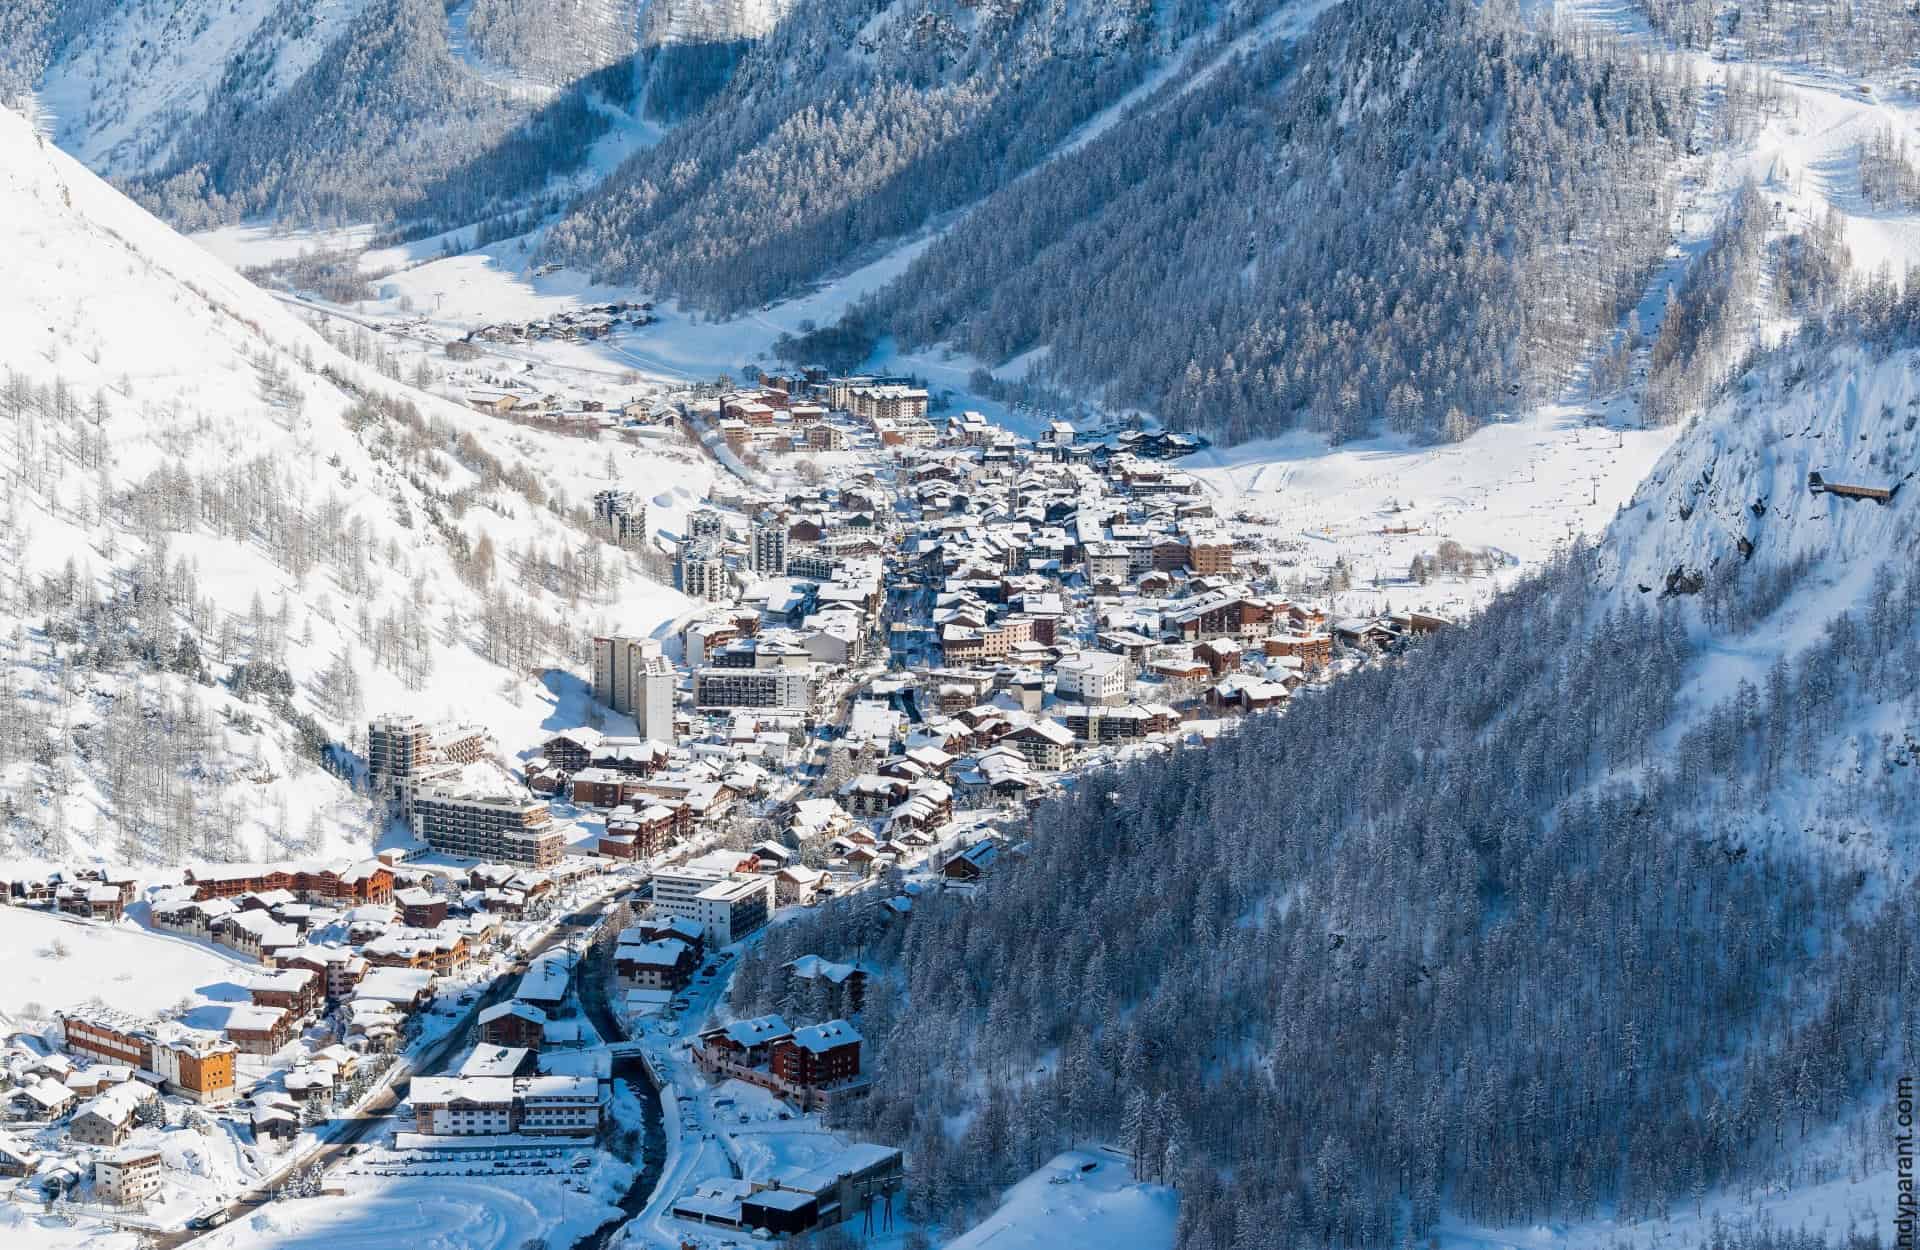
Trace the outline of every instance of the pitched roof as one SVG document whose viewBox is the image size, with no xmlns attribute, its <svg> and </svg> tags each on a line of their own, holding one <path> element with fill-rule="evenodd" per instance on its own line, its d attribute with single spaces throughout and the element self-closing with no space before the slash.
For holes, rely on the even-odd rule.
<svg viewBox="0 0 1920 1250">
<path fill-rule="evenodd" d="M 859 1045 L 863 1039 L 850 1023 L 844 1020 L 832 1020 L 820 1024 L 803 1027 L 794 1031 L 793 1038 L 796 1045 L 816 1054 L 849 1044 Z"/>
</svg>

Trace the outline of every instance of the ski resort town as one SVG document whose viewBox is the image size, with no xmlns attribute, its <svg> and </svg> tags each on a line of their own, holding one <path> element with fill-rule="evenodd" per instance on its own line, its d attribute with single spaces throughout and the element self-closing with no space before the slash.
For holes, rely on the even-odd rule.
<svg viewBox="0 0 1920 1250">
<path fill-rule="evenodd" d="M 807 370 L 740 391 L 691 393 L 607 419 L 667 422 L 726 472 L 675 533 L 650 518 L 642 484 L 599 490 L 592 511 L 604 541 L 650 552 L 694 606 L 661 630 L 600 635 L 581 663 L 592 711 L 510 756 L 489 729 L 390 708 L 370 721 L 356 776 L 391 827 L 378 849 L 359 859 L 200 865 L 154 877 L 52 864 L 9 869 L 0 900 L 75 929 L 48 948 L 59 959 L 91 929 L 131 930 L 201 948 L 210 971 L 160 1010 L 134 1010 L 107 994 L 19 1020 L 0 1073 L 10 1126 L 0 1137 L 0 1171 L 74 1213 L 208 1228 L 263 1202 L 371 1171 L 402 1176 L 422 1159 L 533 1168 L 611 1201 L 631 1179 L 581 1151 L 636 1134 L 633 1089 L 672 1103 L 682 1153 L 694 1122 L 763 1117 L 818 1136 L 822 1161 L 745 1179 L 690 1170 L 661 1184 L 658 1217 L 678 1225 L 794 1232 L 890 1204 L 900 1182 L 900 1151 L 841 1138 L 825 1127 L 835 1105 L 865 1090 L 859 1015 L 868 968 L 805 957 L 786 968 L 810 1014 L 733 1019 L 723 1010 L 730 959 L 786 909 L 854 895 L 883 923 L 908 924 L 920 893 L 988 889 L 996 864 L 1022 852 L 1031 806 L 1088 767 L 1217 736 L 1246 714 L 1281 711 L 1300 688 L 1448 623 L 1418 611 L 1347 620 L 1278 587 L 1262 554 L 1174 463 L 1199 440 L 1113 428 L 1085 434 L 1064 423 L 1025 440 L 968 411 L 937 424 L 909 379 L 828 377 Z M 170 1143 L 183 1127 L 240 1143 L 246 1166 L 215 1180 L 185 1173 Z M 803 465 L 774 489 L 765 464 Z M 504 416 L 498 396 L 473 402 Z"/>
</svg>

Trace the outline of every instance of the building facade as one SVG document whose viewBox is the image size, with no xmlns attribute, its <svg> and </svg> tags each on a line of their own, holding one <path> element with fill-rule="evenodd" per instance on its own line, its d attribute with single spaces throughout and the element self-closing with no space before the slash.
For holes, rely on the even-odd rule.
<svg viewBox="0 0 1920 1250">
<path fill-rule="evenodd" d="M 756 931 L 765 924 L 775 908 L 775 882 L 771 876 L 723 872 L 689 867 L 662 869 L 654 877 L 654 909 L 656 916 L 684 918 L 700 925 L 706 945 L 710 948 L 728 945 Z"/>
<path fill-rule="evenodd" d="M 593 501 L 595 526 L 615 545 L 625 548 L 637 547 L 645 542 L 647 531 L 647 511 L 645 503 L 631 491 L 609 489 L 596 492 Z"/>
<path fill-rule="evenodd" d="M 751 534 L 750 569 L 758 577 L 771 577 L 784 575 L 788 567 L 789 526 L 785 518 L 777 513 L 767 512 L 755 519 Z"/>
<path fill-rule="evenodd" d="M 96 1197 L 108 1206 L 123 1207 L 140 1206 L 160 1191 L 163 1174 L 162 1155 L 156 1148 L 131 1148 L 117 1151 L 94 1161 L 93 1176 Z"/>
<path fill-rule="evenodd" d="M 460 857 L 550 867 L 560 859 L 566 839 L 553 825 L 547 802 L 508 796 L 475 796 L 444 786 L 427 786 L 413 800 L 411 818 L 414 833 L 437 851 Z"/>
<path fill-rule="evenodd" d="M 613 636 L 594 639 L 594 694 L 597 701 L 636 720 L 642 738 L 671 744 L 675 739 L 673 723 L 673 698 L 677 677 L 671 662 L 667 660 L 657 639 Z"/>
<path fill-rule="evenodd" d="M 722 551 L 716 539 L 690 538 L 681 543 L 678 550 L 677 571 L 678 589 L 691 598 L 717 602 L 731 598 L 731 585 Z"/>
<path fill-rule="evenodd" d="M 477 1076 L 473 1077 L 415 1077 L 411 1090 L 417 1133 L 446 1136 L 485 1136 L 521 1133 L 540 1136 L 594 1137 L 599 1129 L 602 1107 L 598 1081 L 592 1077 L 550 1076 L 512 1077 Z"/>
<path fill-rule="evenodd" d="M 811 706 L 813 690 L 810 672 L 797 668 L 751 669 L 711 667 L 699 670 L 694 676 L 694 703 L 699 708 L 737 707 L 804 711 Z"/>
</svg>

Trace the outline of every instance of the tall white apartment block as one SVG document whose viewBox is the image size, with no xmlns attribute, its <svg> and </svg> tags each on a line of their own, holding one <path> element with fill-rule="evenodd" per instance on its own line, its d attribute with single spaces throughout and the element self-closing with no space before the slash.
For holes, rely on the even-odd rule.
<svg viewBox="0 0 1920 1250">
<path fill-rule="evenodd" d="M 675 741 L 673 714 L 677 675 L 671 662 L 662 653 L 660 641 L 650 638 L 613 636 L 595 638 L 593 690 L 597 701 L 636 720 L 640 737 L 669 744 Z"/>
<path fill-rule="evenodd" d="M 783 575 L 787 572 L 789 528 L 784 517 L 770 512 L 759 516 L 752 526 L 750 560 L 750 570 L 757 576 L 766 577 Z"/>
<path fill-rule="evenodd" d="M 682 541 L 678 554 L 678 588 L 691 598 L 722 602 L 730 597 L 731 587 L 723 553 L 717 542 L 711 539 Z"/>
</svg>

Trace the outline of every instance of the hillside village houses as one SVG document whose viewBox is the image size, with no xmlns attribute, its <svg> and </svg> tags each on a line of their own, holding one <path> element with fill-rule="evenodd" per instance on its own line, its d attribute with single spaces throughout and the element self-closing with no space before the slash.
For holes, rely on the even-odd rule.
<svg viewBox="0 0 1920 1250">
<path fill-rule="evenodd" d="M 62 1013 L 53 1053 L 22 1058 L 3 1096 L 20 1124 L 71 1125 L 105 1151 L 128 1143 L 138 1106 L 155 1094 L 219 1106 L 256 1087 L 243 1109 L 259 1140 L 286 1139 L 347 1094 L 354 1070 L 404 1046 L 442 986 L 488 965 L 515 929 L 555 912 L 571 887 L 609 872 L 651 883 L 609 951 L 613 988 L 652 1011 L 696 984 L 705 958 L 764 929 L 780 908 L 873 889 L 879 923 L 908 924 L 927 890 L 979 890 L 1020 855 L 1026 807 L 1070 773 L 1129 751 L 1170 749 L 1250 715 L 1284 710 L 1308 685 L 1447 623 L 1416 612 L 1348 620 L 1278 591 L 1257 548 L 1176 465 L 1183 436 L 1084 435 L 1061 423 L 1029 441 L 968 412 L 942 418 L 910 378 L 832 378 L 812 371 L 708 399 L 686 418 L 720 445 L 819 465 L 777 492 L 729 484 L 685 518 L 676 573 L 693 604 L 668 628 L 644 635 L 599 622 L 581 664 L 596 706 L 585 724 L 554 723 L 512 757 L 485 730 L 391 709 L 367 725 L 366 783 L 413 845 L 367 858 L 194 866 L 176 884 L 149 888 L 142 923 L 247 960 L 225 1000 L 161 1021 L 93 1008 Z M 574 1046 L 564 1005 L 574 955 L 559 947 L 528 963 L 512 997 L 475 1010 L 467 1068 L 413 1081 L 414 1129 L 430 1135 L 540 1134 L 592 1138 L 607 1110 L 602 1081 L 542 1065 Z M 793 1016 L 734 1022 L 691 1039 L 698 1064 L 814 1110 L 865 1088 L 859 1026 L 867 969 L 810 956 L 789 963 Z M 129 924 L 138 884 L 100 874 L 21 873 L 0 882 L 0 898 L 99 924 Z M 643 496 L 617 484 L 594 496 L 595 525 L 614 544 L 648 541 Z M 94 1188 L 142 1201 L 145 1166 L 131 1156 L 97 1176 Z"/>
<path fill-rule="evenodd" d="M 565 905 L 571 888 L 601 879 L 606 860 L 571 855 L 550 868 L 504 863 L 409 862 L 403 852 L 387 851 L 372 859 L 188 866 L 169 883 L 148 885 L 91 870 L 9 869 L 0 901 L 91 924 L 145 928 L 222 948 L 233 961 L 231 973 L 160 1015 L 137 1015 L 102 999 L 54 1012 L 39 1032 L 0 1043 L 0 1094 L 13 1132 L 0 1137 L 0 1166 L 106 1206 L 136 1208 L 158 1200 L 172 1175 L 153 1149 L 161 1125 L 195 1112 L 247 1125 L 259 1145 L 292 1141 L 306 1125 L 346 1108 L 422 1025 L 439 992 L 481 974 L 516 925 Z M 592 1136 L 602 1098 L 543 1081 L 509 1101 L 517 1132 Z M 474 1039 L 510 1042 L 537 1051 L 553 1032 L 541 1008 L 515 998 L 503 1013 L 476 1013 Z M 518 989 L 531 1000 L 565 993 L 567 966 L 544 956 L 535 960 Z M 68 903 L 74 886 L 112 890 L 118 905 L 97 915 L 79 913 Z M 131 900 L 144 897 L 145 914 L 130 911 Z"/>
</svg>

